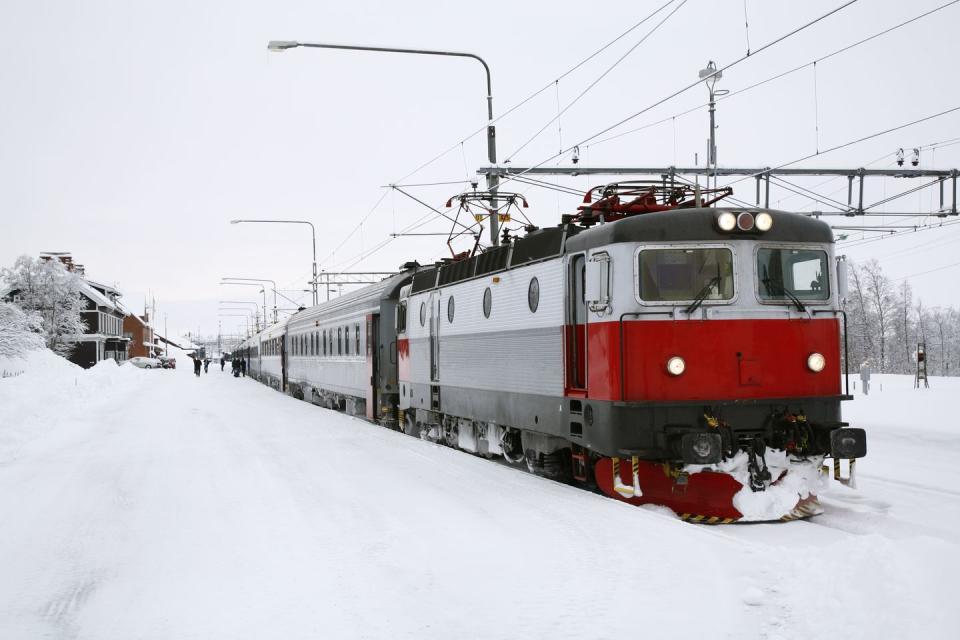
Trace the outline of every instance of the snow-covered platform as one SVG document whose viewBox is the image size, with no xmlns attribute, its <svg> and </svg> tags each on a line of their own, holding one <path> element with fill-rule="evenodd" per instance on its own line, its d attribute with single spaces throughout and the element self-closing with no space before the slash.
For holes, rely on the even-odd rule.
<svg viewBox="0 0 960 640">
<path fill-rule="evenodd" d="M 585 638 L 668 636 L 672 638 L 795 638 L 954 637 L 952 578 L 960 573 L 960 473 L 957 466 L 960 442 L 952 411 L 960 380 L 933 379 L 929 390 L 913 391 L 909 378 L 875 376 L 872 396 L 848 404 L 847 419 L 870 432 L 869 456 L 860 462 L 858 490 L 835 485 L 822 497 L 827 513 L 806 522 L 712 527 L 686 524 L 660 509 L 636 508 L 311 406 L 212 367 L 198 380 L 187 365 L 178 370 L 149 371 L 103 364 L 85 372 L 38 355 L 20 376 L 0 381 L 0 638 Z"/>
</svg>

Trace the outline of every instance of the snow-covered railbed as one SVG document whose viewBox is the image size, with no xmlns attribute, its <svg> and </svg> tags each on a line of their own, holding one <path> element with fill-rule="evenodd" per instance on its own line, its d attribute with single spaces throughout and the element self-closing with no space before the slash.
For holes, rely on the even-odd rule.
<svg viewBox="0 0 960 640">
<path fill-rule="evenodd" d="M 957 512 L 924 513 L 915 495 L 957 503 L 960 499 L 870 480 L 869 473 L 895 482 L 913 461 L 896 460 L 896 469 L 881 468 L 885 440 L 873 440 L 857 492 L 836 486 L 825 495 L 826 513 L 810 523 L 708 527 L 685 524 L 657 509 L 635 508 L 308 405 L 214 368 L 198 380 L 189 370 L 149 371 L 101 366 L 89 372 L 38 369 L 0 383 L 0 627 L 0 638 L 450 638 L 604 638 L 658 634 L 677 638 L 950 637 L 953 625 L 946 620 L 952 577 L 960 571 L 960 545 L 944 532 L 960 521 Z"/>
</svg>

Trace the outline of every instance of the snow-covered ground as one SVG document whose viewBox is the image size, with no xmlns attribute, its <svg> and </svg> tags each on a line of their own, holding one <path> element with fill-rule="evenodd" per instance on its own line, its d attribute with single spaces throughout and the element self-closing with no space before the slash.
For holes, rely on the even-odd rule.
<svg viewBox="0 0 960 640">
<path fill-rule="evenodd" d="M 873 393 L 848 405 L 847 420 L 870 431 L 870 455 L 860 462 L 859 489 L 834 486 L 823 498 L 827 513 L 808 522 L 710 527 L 682 523 L 661 510 L 632 507 L 308 405 L 213 367 L 198 380 L 185 360 L 177 371 L 143 370 L 106 363 L 84 372 L 40 352 L 22 367 L 27 373 L 0 382 L 0 638 L 614 638 L 651 636 L 678 638 L 954 638 L 951 583 L 960 572 L 960 478 L 955 461 L 960 445 L 952 401 L 960 394 L 960 380 L 932 379 L 930 390 L 914 391 L 909 377 L 875 376 Z"/>
</svg>

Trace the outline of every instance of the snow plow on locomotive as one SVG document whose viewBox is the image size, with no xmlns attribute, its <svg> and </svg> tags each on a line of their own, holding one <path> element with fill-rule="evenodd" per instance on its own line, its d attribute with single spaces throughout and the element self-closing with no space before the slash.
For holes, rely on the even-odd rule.
<svg viewBox="0 0 960 640">
<path fill-rule="evenodd" d="M 617 185 L 600 189 L 600 198 L 552 229 L 531 229 L 525 236 L 478 254 L 425 267 L 409 263 L 403 272 L 379 284 L 296 314 L 288 321 L 282 350 L 284 390 L 299 398 L 366 417 L 415 436 L 488 457 L 500 456 L 537 474 L 591 487 L 625 503 L 666 505 L 684 519 L 706 523 L 790 519 L 818 514 L 817 492 L 826 480 L 825 458 L 833 458 L 835 478 L 851 484 L 856 460 L 866 454 L 866 433 L 841 422 L 840 402 L 848 398 L 841 373 L 844 317 L 838 298 L 843 279 L 838 276 L 831 229 L 823 222 L 802 215 L 763 209 L 723 209 L 670 200 L 652 188 Z M 850 470 L 842 477 L 839 463 L 845 459 Z"/>
</svg>

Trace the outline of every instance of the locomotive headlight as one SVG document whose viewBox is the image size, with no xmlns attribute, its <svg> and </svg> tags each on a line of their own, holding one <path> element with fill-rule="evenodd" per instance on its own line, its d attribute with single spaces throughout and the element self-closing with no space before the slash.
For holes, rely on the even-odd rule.
<svg viewBox="0 0 960 640">
<path fill-rule="evenodd" d="M 819 373 L 825 368 L 825 358 L 821 353 L 814 352 L 809 355 L 807 359 L 807 366 L 812 372 Z"/>
<path fill-rule="evenodd" d="M 739 229 L 743 231 L 748 231 L 753 230 L 755 222 L 754 217 L 750 212 L 741 212 L 736 219 L 736 224 Z"/>
<path fill-rule="evenodd" d="M 684 373 L 685 369 L 685 363 L 684 359 L 678 356 L 674 356 L 668 360 L 666 366 L 668 373 L 674 376 L 678 376 Z"/>
<path fill-rule="evenodd" d="M 723 231 L 732 231 L 736 225 L 736 216 L 730 212 L 724 212 L 719 215 L 717 219 L 718 227 Z"/>
<path fill-rule="evenodd" d="M 769 213 L 763 212 L 758 214 L 755 218 L 755 223 L 757 230 L 763 232 L 767 231 L 771 228 L 773 224 L 773 218 Z"/>
</svg>

